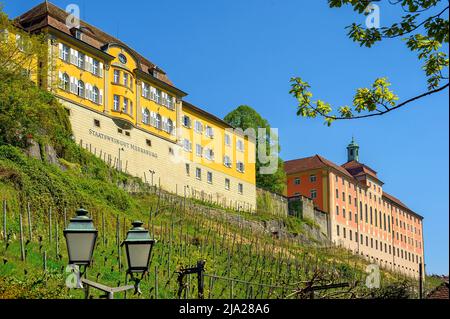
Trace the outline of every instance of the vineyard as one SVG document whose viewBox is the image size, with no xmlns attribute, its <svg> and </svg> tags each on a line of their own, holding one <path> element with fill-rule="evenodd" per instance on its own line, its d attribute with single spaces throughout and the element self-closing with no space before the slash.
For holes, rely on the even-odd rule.
<svg viewBox="0 0 450 319">
<path fill-rule="evenodd" d="M 399 274 L 381 270 L 381 289 L 366 288 L 366 269 L 368 262 L 340 248 L 315 242 L 306 245 L 296 234 L 304 235 L 306 222 L 294 217 L 272 215 L 261 210 L 254 214 L 221 209 L 213 204 L 167 193 L 163 189 L 150 186 L 109 166 L 105 162 L 74 143 L 67 113 L 55 98 L 21 77 L 8 75 L 0 84 L 0 198 L 1 202 L 0 255 L 0 298 L 65 299 L 85 298 L 84 290 L 67 288 L 65 282 L 70 273 L 66 271 L 68 259 L 63 231 L 69 220 L 80 207 L 87 209 L 99 233 L 94 252 L 94 261 L 86 275 L 88 279 L 113 287 L 125 285 L 127 265 L 125 255 L 120 246 L 133 220 L 142 220 L 157 243 L 152 253 L 149 271 L 141 283 L 142 295 L 118 293 L 115 298 L 142 298 L 149 299 L 198 298 L 198 283 L 195 275 L 189 275 L 180 280 L 179 273 L 182 269 L 194 266 L 200 261 L 205 261 L 203 297 L 208 299 L 307 298 L 418 298 L 418 283 Z M 272 232 L 253 228 L 252 223 L 274 220 L 287 226 L 292 236 L 275 236 Z M 97 291 L 91 290 L 88 298 L 104 297 Z M 429 290 L 437 283 L 427 280 Z M 30 145 L 40 152 L 30 152 Z"/>
<path fill-rule="evenodd" d="M 146 207 L 140 215 L 112 214 L 107 211 L 89 210 L 99 234 L 94 254 L 94 262 L 87 275 L 89 279 L 114 287 L 125 284 L 126 258 L 119 245 L 124 238 L 134 219 L 143 220 L 157 242 L 153 251 L 150 269 L 141 284 L 142 296 L 136 296 L 131 293 L 115 296 L 121 298 L 197 298 L 198 289 L 196 276 L 187 276 L 183 282 L 179 283 L 177 273 L 181 268 L 195 265 L 199 260 L 205 260 L 204 298 L 235 298 L 240 299 L 263 298 L 311 298 L 311 286 L 338 285 L 336 288 L 314 291 L 314 298 L 353 298 L 370 297 L 372 292 L 365 288 L 366 262 L 342 249 L 334 247 L 306 247 L 297 242 L 274 238 L 254 231 L 241 225 L 228 222 L 224 215 L 230 213 L 202 205 L 196 202 L 157 190 L 150 190 L 144 193 L 133 195 Z M 0 279 L 4 288 L 0 288 L 0 296 L 8 297 L 8 293 L 19 293 L 18 297 L 37 297 L 40 289 L 53 298 L 84 298 L 83 290 L 70 290 L 65 287 L 67 257 L 63 229 L 77 207 L 67 207 L 60 209 L 53 207 L 33 209 L 30 205 L 22 205 L 11 200 L 5 200 L 3 204 L 3 230 L 4 244 L 2 248 L 3 261 L 0 267 Z M 403 284 L 406 292 L 412 295 L 417 294 L 417 286 L 406 278 L 382 271 L 382 284 L 387 286 L 395 282 Z M 101 294 L 91 290 L 90 297 L 99 298 Z M 20 288 L 10 292 L 12 286 Z"/>
</svg>

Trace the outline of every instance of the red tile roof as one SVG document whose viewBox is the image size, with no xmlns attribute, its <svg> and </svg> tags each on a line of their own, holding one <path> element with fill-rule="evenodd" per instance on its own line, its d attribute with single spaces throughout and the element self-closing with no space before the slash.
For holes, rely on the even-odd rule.
<svg viewBox="0 0 450 319">
<path fill-rule="evenodd" d="M 67 12 L 51 3 L 47 2 L 44 2 L 31 9 L 14 20 L 15 24 L 29 32 L 36 32 L 45 27 L 52 27 L 66 34 L 71 35 L 70 29 L 65 22 L 69 14 Z M 133 55 L 137 58 L 144 72 L 151 72 L 155 68 L 159 73 L 158 79 L 170 85 L 173 85 L 163 70 L 161 69 L 124 43 L 116 38 L 85 22 L 80 19 L 80 27 L 85 34 L 82 41 L 100 50 L 106 45 L 115 43 L 125 47 L 131 51 Z"/>
<path fill-rule="evenodd" d="M 316 155 L 311 157 L 293 160 L 287 161 L 284 163 L 285 169 L 286 174 L 293 174 L 314 169 L 325 168 L 331 168 L 341 173 L 349 178 L 354 178 L 348 171 L 319 155 Z"/>
<path fill-rule="evenodd" d="M 421 219 L 423 219 L 423 216 L 420 215 L 411 210 L 409 207 L 397 198 L 383 191 L 383 198 L 388 200 L 389 201 L 406 210 L 410 212 L 415 215 Z"/>
</svg>

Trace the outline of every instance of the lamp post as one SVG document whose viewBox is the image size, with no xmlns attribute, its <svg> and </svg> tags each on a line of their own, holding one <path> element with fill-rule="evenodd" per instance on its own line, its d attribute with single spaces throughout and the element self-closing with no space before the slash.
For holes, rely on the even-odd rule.
<svg viewBox="0 0 450 319">
<path fill-rule="evenodd" d="M 123 149 L 125 148 L 119 148 L 118 161 L 119 170 L 122 171 L 121 155 L 121 152 L 126 150 Z"/>
<path fill-rule="evenodd" d="M 131 280 L 135 282 L 136 290 L 140 295 L 139 283 L 146 272 L 148 272 L 151 254 L 155 240 L 150 238 L 149 231 L 142 227 L 144 222 L 136 221 L 132 223 L 133 228 L 128 231 L 127 237 L 120 246 L 125 246 L 127 258 L 128 266 L 127 274 L 131 276 Z M 135 274 L 141 274 L 141 279 L 134 276 Z"/>
<path fill-rule="evenodd" d="M 137 221 L 132 224 L 133 228 L 129 230 L 126 238 L 122 245 L 125 245 L 128 264 L 127 276 L 130 275 L 135 284 L 121 287 L 113 288 L 91 281 L 86 278 L 81 278 L 77 284 L 76 288 L 84 288 L 82 284 L 105 292 L 108 299 L 114 299 L 114 293 L 134 289 L 136 293 L 140 294 L 139 284 L 143 276 L 148 270 L 153 246 L 156 241 L 150 238 L 149 230 L 143 229 L 143 222 Z M 85 209 L 80 209 L 76 211 L 77 216 L 71 219 L 69 224 L 64 231 L 67 247 L 69 259 L 69 265 L 80 266 L 84 266 L 82 275 L 86 274 L 86 269 L 91 265 L 98 232 L 95 228 L 92 220 Z M 134 274 L 142 274 L 141 278 L 135 278 Z M 86 299 L 88 296 L 88 288 L 86 287 Z"/>
<path fill-rule="evenodd" d="M 149 170 L 149 172 L 151 175 L 151 182 L 152 188 L 154 185 L 154 181 L 153 183 L 154 179 L 154 174 L 157 173 L 153 170 Z"/>
</svg>

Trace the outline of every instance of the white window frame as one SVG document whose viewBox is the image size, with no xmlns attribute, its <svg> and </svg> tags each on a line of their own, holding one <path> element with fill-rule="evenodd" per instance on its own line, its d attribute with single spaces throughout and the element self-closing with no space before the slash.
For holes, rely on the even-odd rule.
<svg viewBox="0 0 450 319">
<path fill-rule="evenodd" d="M 196 178 L 199 180 L 203 179 L 202 178 L 202 173 L 201 168 L 198 168 L 197 166 L 196 171 Z"/>
<path fill-rule="evenodd" d="M 228 191 L 231 189 L 231 180 L 229 178 L 225 178 L 225 190 L 229 190 Z"/>
<path fill-rule="evenodd" d="M 245 148 L 243 140 L 239 139 L 238 141 L 237 139 L 236 146 L 237 150 L 240 152 L 244 152 Z"/>
<path fill-rule="evenodd" d="M 227 134 L 225 134 L 225 145 L 227 146 L 231 146 L 231 135 Z"/>
<path fill-rule="evenodd" d="M 213 184 L 213 173 L 209 171 L 207 173 L 207 181 L 209 184 Z"/>
<path fill-rule="evenodd" d="M 196 156 L 201 157 L 203 157 L 203 148 L 200 144 L 196 144 Z"/>
<path fill-rule="evenodd" d="M 114 103 L 113 102 L 114 111 L 120 111 L 120 96 L 118 95 L 114 95 L 113 99 Z"/>
<path fill-rule="evenodd" d="M 120 82 L 120 77 L 121 77 L 120 75 L 121 71 L 116 69 L 115 69 L 113 73 L 113 78 L 114 84 L 119 84 Z"/>
<path fill-rule="evenodd" d="M 245 164 L 241 161 L 237 161 L 236 166 L 237 171 L 241 173 L 244 173 L 245 171 Z"/>
<path fill-rule="evenodd" d="M 227 155 L 225 155 L 224 158 L 224 166 L 228 168 L 231 168 L 232 166 L 232 164 L 231 157 Z"/>
</svg>

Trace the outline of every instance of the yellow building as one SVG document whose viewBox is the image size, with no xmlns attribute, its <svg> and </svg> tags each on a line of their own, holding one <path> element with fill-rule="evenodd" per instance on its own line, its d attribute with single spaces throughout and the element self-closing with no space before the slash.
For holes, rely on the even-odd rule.
<svg viewBox="0 0 450 319">
<path fill-rule="evenodd" d="M 173 85 L 164 71 L 119 40 L 82 21 L 75 28 L 67 25 L 68 13 L 52 4 L 44 2 L 14 20 L 17 26 L 29 32 L 48 34 L 50 70 L 48 80 L 43 84 L 59 98 L 69 113 L 76 141 L 114 167 L 139 177 L 150 184 L 159 185 L 164 189 L 182 195 L 193 196 L 229 207 L 253 212 L 256 206 L 255 165 L 255 145 L 254 140 L 236 131 L 219 118 L 183 100 L 187 94 Z"/>
</svg>

